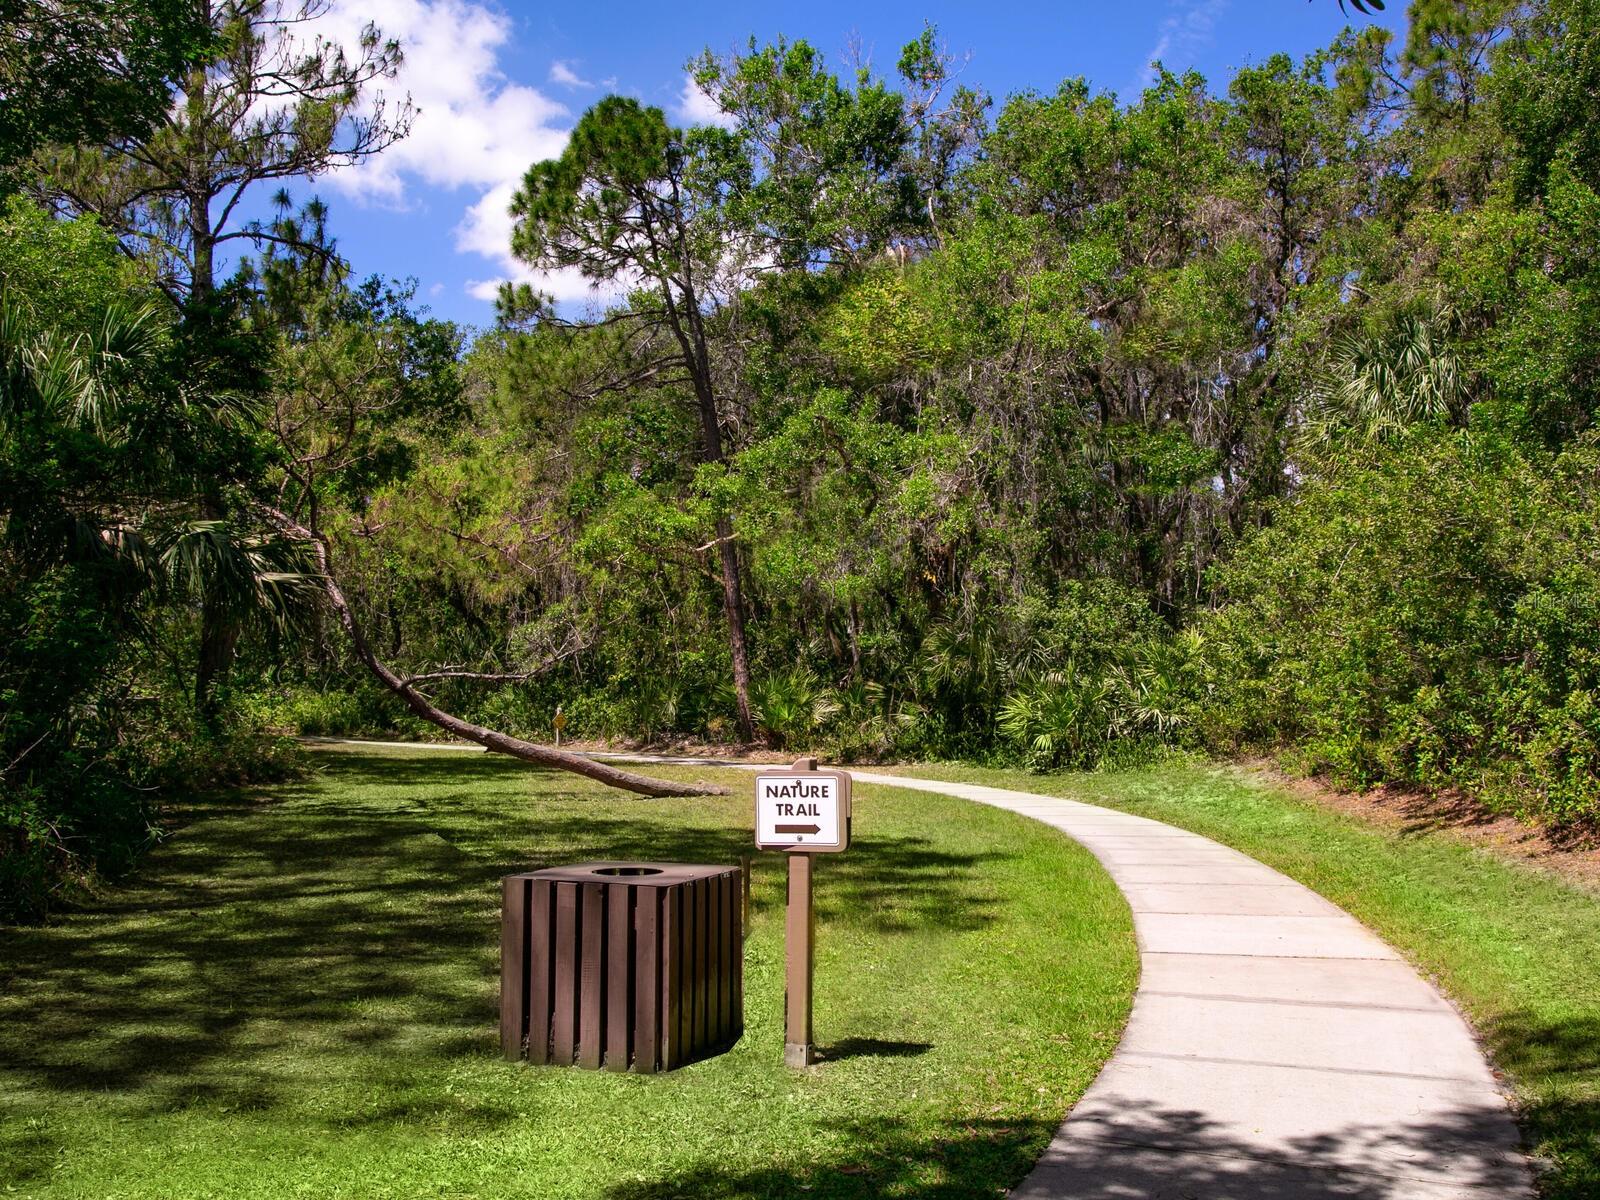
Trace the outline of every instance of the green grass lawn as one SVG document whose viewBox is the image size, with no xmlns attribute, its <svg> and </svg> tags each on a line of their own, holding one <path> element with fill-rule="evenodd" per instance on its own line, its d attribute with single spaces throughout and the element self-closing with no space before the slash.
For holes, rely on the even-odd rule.
<svg viewBox="0 0 1600 1200">
<path fill-rule="evenodd" d="M 0 930 L 0 1191 L 40 1197 L 415 1197 L 988 1196 L 1019 1180 L 1117 1041 L 1138 969 L 1127 909 L 1107 876 L 1070 840 L 1018 816 L 950 799 L 866 786 L 856 789 L 856 845 L 818 865 L 817 1035 L 827 1058 L 803 1073 L 781 1066 L 782 858 L 758 857 L 747 956 L 745 1037 L 730 1054 L 664 1076 L 638 1077 L 504 1063 L 496 1042 L 499 877 L 514 871 L 596 857 L 734 862 L 750 841 L 750 775 L 662 768 L 683 778 L 717 773 L 733 796 L 653 802 L 487 756 L 437 751 L 320 751 L 310 780 L 188 810 L 135 884 L 49 928 Z"/>
<path fill-rule="evenodd" d="M 1019 772 L 948 766 L 900 768 L 906 773 L 1078 798 L 1166 821 L 1236 847 L 1311 887 L 1362 920 L 1430 975 L 1472 1017 L 1498 1066 L 1513 1080 L 1529 1148 L 1549 1164 L 1542 1191 L 1553 1200 L 1593 1200 L 1600 1195 L 1600 894 L 1441 833 L 1383 829 L 1318 806 L 1228 767 L 1179 763 L 1122 773 L 1038 777 Z"/>
</svg>

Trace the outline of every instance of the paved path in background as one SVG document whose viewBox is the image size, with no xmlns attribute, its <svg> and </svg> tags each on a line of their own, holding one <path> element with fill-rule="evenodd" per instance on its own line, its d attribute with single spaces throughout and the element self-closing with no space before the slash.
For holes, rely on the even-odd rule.
<svg viewBox="0 0 1600 1200">
<path fill-rule="evenodd" d="M 857 781 L 936 792 L 1008 809 L 1060 829 L 1094 853 L 1127 897 L 1132 909 L 1143 969 L 1129 1023 L 1119 1047 L 1013 1197 L 1019 1200 L 1513 1200 L 1534 1195 L 1515 1123 L 1472 1034 L 1459 1014 L 1395 952 L 1353 918 L 1297 882 L 1226 846 L 1157 821 L 1086 804 L 1015 791 L 855 771 Z"/>
<path fill-rule="evenodd" d="M 856 771 L 856 781 L 939 793 L 1004 808 L 1053 826 L 1086 846 L 1108 870 L 1132 908 L 1143 970 L 1127 1030 L 1106 1067 L 1070 1114 L 1036 1168 L 1011 1195 L 1018 1200 L 1522 1200 L 1534 1194 L 1514 1121 L 1472 1034 L 1460 1015 L 1394 951 L 1354 919 L 1301 884 L 1226 846 L 1157 821 L 1078 802 L 1003 789 Z M 629 760 L 744 767 L 752 764 L 638 755 L 596 755 Z"/>
</svg>

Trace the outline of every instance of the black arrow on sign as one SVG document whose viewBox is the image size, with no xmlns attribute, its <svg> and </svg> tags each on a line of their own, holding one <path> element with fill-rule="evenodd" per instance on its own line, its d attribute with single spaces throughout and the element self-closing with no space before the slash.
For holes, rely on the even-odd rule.
<svg viewBox="0 0 1600 1200">
<path fill-rule="evenodd" d="M 814 835 L 820 832 L 820 826 L 815 824 L 805 825 L 781 825 L 775 825 L 775 832 L 781 834 L 810 834 Z"/>
</svg>

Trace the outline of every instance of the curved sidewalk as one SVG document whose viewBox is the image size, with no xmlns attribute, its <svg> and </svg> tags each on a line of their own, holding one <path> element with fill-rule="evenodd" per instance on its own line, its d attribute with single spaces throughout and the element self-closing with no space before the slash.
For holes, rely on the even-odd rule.
<svg viewBox="0 0 1600 1200">
<path fill-rule="evenodd" d="M 1469 1029 L 1455 1010 L 1387 945 L 1347 914 L 1305 887 L 1235 850 L 1160 822 L 1082 803 L 1010 790 L 854 771 L 859 782 L 938 792 L 1011 810 L 1060 829 L 1095 853 L 1131 904 L 1143 968 L 1127 1031 L 1111 1060 L 1069 1116 L 1036 1168 L 1011 1195 L 1019 1200 L 1517 1200 L 1534 1194 L 1509 1109 Z"/>
</svg>

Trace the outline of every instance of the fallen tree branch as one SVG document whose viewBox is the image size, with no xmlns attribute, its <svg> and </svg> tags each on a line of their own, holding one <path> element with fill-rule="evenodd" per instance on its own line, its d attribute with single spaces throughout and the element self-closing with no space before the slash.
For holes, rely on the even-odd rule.
<svg viewBox="0 0 1600 1200">
<path fill-rule="evenodd" d="M 569 771 L 623 790 L 654 797 L 726 794 L 725 788 L 708 785 L 678 783 L 625 771 L 572 753 L 533 743 L 464 720 L 436 707 L 413 686 L 379 659 L 370 647 L 353 610 L 330 569 L 327 545 L 323 538 L 277 510 L 265 508 L 268 518 L 284 533 L 308 543 L 316 556 L 323 591 L 364 665 L 415 714 L 458 737 L 521 760 Z"/>
</svg>

